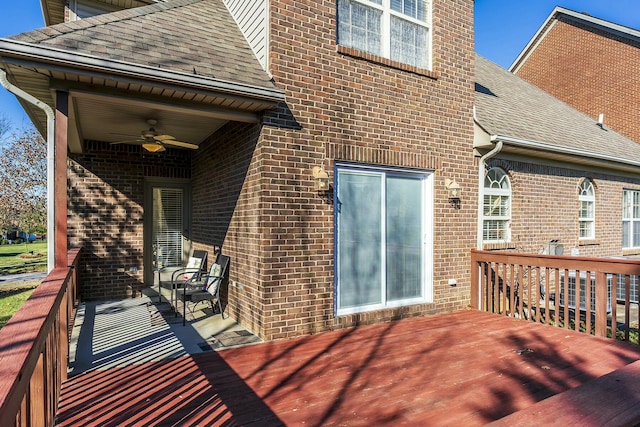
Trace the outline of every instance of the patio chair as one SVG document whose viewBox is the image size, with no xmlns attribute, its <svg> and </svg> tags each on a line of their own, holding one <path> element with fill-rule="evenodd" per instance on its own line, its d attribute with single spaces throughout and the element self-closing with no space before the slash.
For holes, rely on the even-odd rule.
<svg viewBox="0 0 640 427">
<path fill-rule="evenodd" d="M 171 291 L 170 298 L 170 305 L 175 308 L 177 304 L 177 296 L 175 296 L 178 288 L 182 287 L 184 283 L 192 279 L 199 280 L 206 274 L 207 268 L 207 264 L 208 252 L 203 250 L 194 250 L 193 254 L 188 260 L 187 264 L 182 268 L 177 269 L 172 272 L 171 280 L 168 285 Z"/>
<path fill-rule="evenodd" d="M 220 289 L 225 278 L 230 260 L 230 257 L 219 253 L 208 274 L 201 281 L 195 278 L 185 281 L 182 292 L 176 293 L 183 302 L 183 325 L 186 325 L 186 312 L 188 303 L 193 303 L 193 307 L 190 311 L 193 313 L 195 307 L 199 302 L 209 301 L 212 309 L 215 313 L 215 307 L 217 306 L 223 319 L 224 319 L 224 313 L 220 298 Z"/>
</svg>

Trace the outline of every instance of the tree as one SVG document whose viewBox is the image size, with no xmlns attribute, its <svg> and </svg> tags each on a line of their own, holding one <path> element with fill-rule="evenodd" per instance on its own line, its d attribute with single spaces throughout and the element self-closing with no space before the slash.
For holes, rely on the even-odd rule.
<svg viewBox="0 0 640 427">
<path fill-rule="evenodd" d="M 46 212 L 47 181 L 46 142 L 35 128 L 31 126 L 6 138 L 0 149 L 0 229 L 7 231 L 17 228 L 28 233 L 40 233 L 46 230 Z M 2 134 L 2 122 L 0 118 L 0 137 Z"/>
<path fill-rule="evenodd" d="M 12 125 L 11 120 L 5 115 L 0 115 L 0 146 L 2 146 L 6 136 L 8 135 L 11 129 Z"/>
</svg>

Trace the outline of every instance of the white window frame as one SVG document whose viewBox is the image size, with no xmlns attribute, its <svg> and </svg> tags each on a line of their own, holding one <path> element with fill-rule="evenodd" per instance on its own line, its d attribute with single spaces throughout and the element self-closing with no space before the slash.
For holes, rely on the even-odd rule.
<svg viewBox="0 0 640 427">
<path fill-rule="evenodd" d="M 378 10 L 382 13 L 380 27 L 381 37 L 380 44 L 381 49 L 380 56 L 393 60 L 391 52 L 391 22 L 392 16 L 399 18 L 411 23 L 425 28 L 427 33 L 427 38 L 425 45 L 427 52 L 425 56 L 426 63 L 421 65 L 415 64 L 410 64 L 426 70 L 431 70 L 432 54 L 432 0 L 416 0 L 426 2 L 426 17 L 425 21 L 420 20 L 400 12 L 396 11 L 391 8 L 391 0 L 378 0 L 378 2 L 367 0 L 338 0 L 338 4 L 342 1 L 347 1 L 360 4 L 366 7 Z M 344 44 L 340 40 L 339 30 L 340 22 L 339 12 L 336 20 L 338 27 L 338 44 Z M 379 54 L 374 52 L 366 52 L 368 53 Z M 354 46 L 344 45 L 350 47 Z"/>
<path fill-rule="evenodd" d="M 634 245 L 633 233 L 636 228 L 640 229 L 640 190 L 623 189 L 622 214 L 622 249 L 640 249 L 640 238 L 637 244 Z M 635 205 L 638 208 L 634 208 Z"/>
<path fill-rule="evenodd" d="M 511 241 L 511 225 L 512 201 L 512 189 L 509 176 L 504 169 L 497 167 L 493 167 L 488 170 L 483 185 L 483 191 L 482 224 L 483 242 L 484 244 L 493 243 L 507 243 Z M 507 197 L 507 211 L 506 215 L 489 215 L 485 214 L 485 207 L 484 205 L 486 196 L 490 196 Z M 485 224 L 488 221 L 497 221 L 504 224 L 503 234 L 503 238 L 499 239 L 486 239 Z M 494 171 L 496 171 L 502 174 L 500 181 L 506 180 L 507 188 L 486 187 L 486 178 Z"/>
<path fill-rule="evenodd" d="M 84 19 L 90 17 L 121 10 L 123 8 L 112 5 L 92 0 L 69 0 L 68 6 L 69 8 L 69 21 L 74 21 Z"/>
<path fill-rule="evenodd" d="M 579 236 L 579 240 L 591 240 L 595 239 L 595 213 L 596 207 L 595 188 L 591 180 L 585 178 L 580 185 L 578 198 L 579 202 L 579 210 L 578 214 L 579 218 L 579 225 L 578 230 Z M 583 209 L 584 204 L 591 205 L 590 216 L 581 216 L 584 211 L 589 212 L 589 209 Z M 587 230 L 588 235 L 582 235 L 583 230 Z"/>
<path fill-rule="evenodd" d="M 345 171 L 354 173 L 373 174 L 380 175 L 383 179 L 390 175 L 407 175 L 422 179 L 422 228 L 423 232 L 422 241 L 423 250 L 421 263 L 422 267 L 422 297 L 391 301 L 386 301 L 386 268 L 381 269 L 383 285 L 381 291 L 382 302 L 378 304 L 370 304 L 343 308 L 339 306 L 340 297 L 339 256 L 338 252 L 339 242 L 338 212 L 335 212 L 334 240 L 335 244 L 335 278 L 334 309 L 336 316 L 340 316 L 423 303 L 433 302 L 433 188 L 433 172 L 425 171 L 414 171 L 397 168 L 385 168 L 352 164 L 336 163 L 334 176 L 336 180 L 335 184 L 334 205 L 337 209 L 340 203 L 338 199 L 339 187 L 339 171 Z M 385 217 L 385 192 L 383 187 L 382 198 L 381 215 Z M 385 250 L 382 254 L 381 266 L 386 266 Z M 384 224 L 380 235 L 385 236 Z M 382 246 L 385 242 L 380 242 Z"/>
</svg>

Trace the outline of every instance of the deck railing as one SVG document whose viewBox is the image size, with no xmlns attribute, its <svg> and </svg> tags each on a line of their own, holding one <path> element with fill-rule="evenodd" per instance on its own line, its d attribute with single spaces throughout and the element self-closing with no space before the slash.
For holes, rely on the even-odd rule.
<svg viewBox="0 0 640 427">
<path fill-rule="evenodd" d="M 638 342 L 638 307 L 640 260 L 546 255 L 472 250 L 471 306 L 480 310 L 581 331 L 603 337 L 615 337 L 622 340 Z"/>
<path fill-rule="evenodd" d="M 72 249 L 68 255 L 69 267 L 52 270 L 36 289 L 31 296 L 0 331 L 0 425 L 5 426 L 53 426 L 62 383 L 67 377 L 69 346 L 69 326 L 73 321 L 73 315 L 77 300 L 79 253 L 80 249 Z"/>
</svg>

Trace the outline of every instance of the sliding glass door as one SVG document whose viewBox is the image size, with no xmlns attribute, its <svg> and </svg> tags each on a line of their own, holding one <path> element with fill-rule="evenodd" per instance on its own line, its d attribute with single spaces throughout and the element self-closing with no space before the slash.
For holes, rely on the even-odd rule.
<svg viewBox="0 0 640 427">
<path fill-rule="evenodd" d="M 347 166 L 337 166 L 336 199 L 336 305 L 338 315 L 423 302 L 431 299 L 432 234 L 431 183 L 432 174 L 398 170 L 370 169 Z"/>
</svg>

